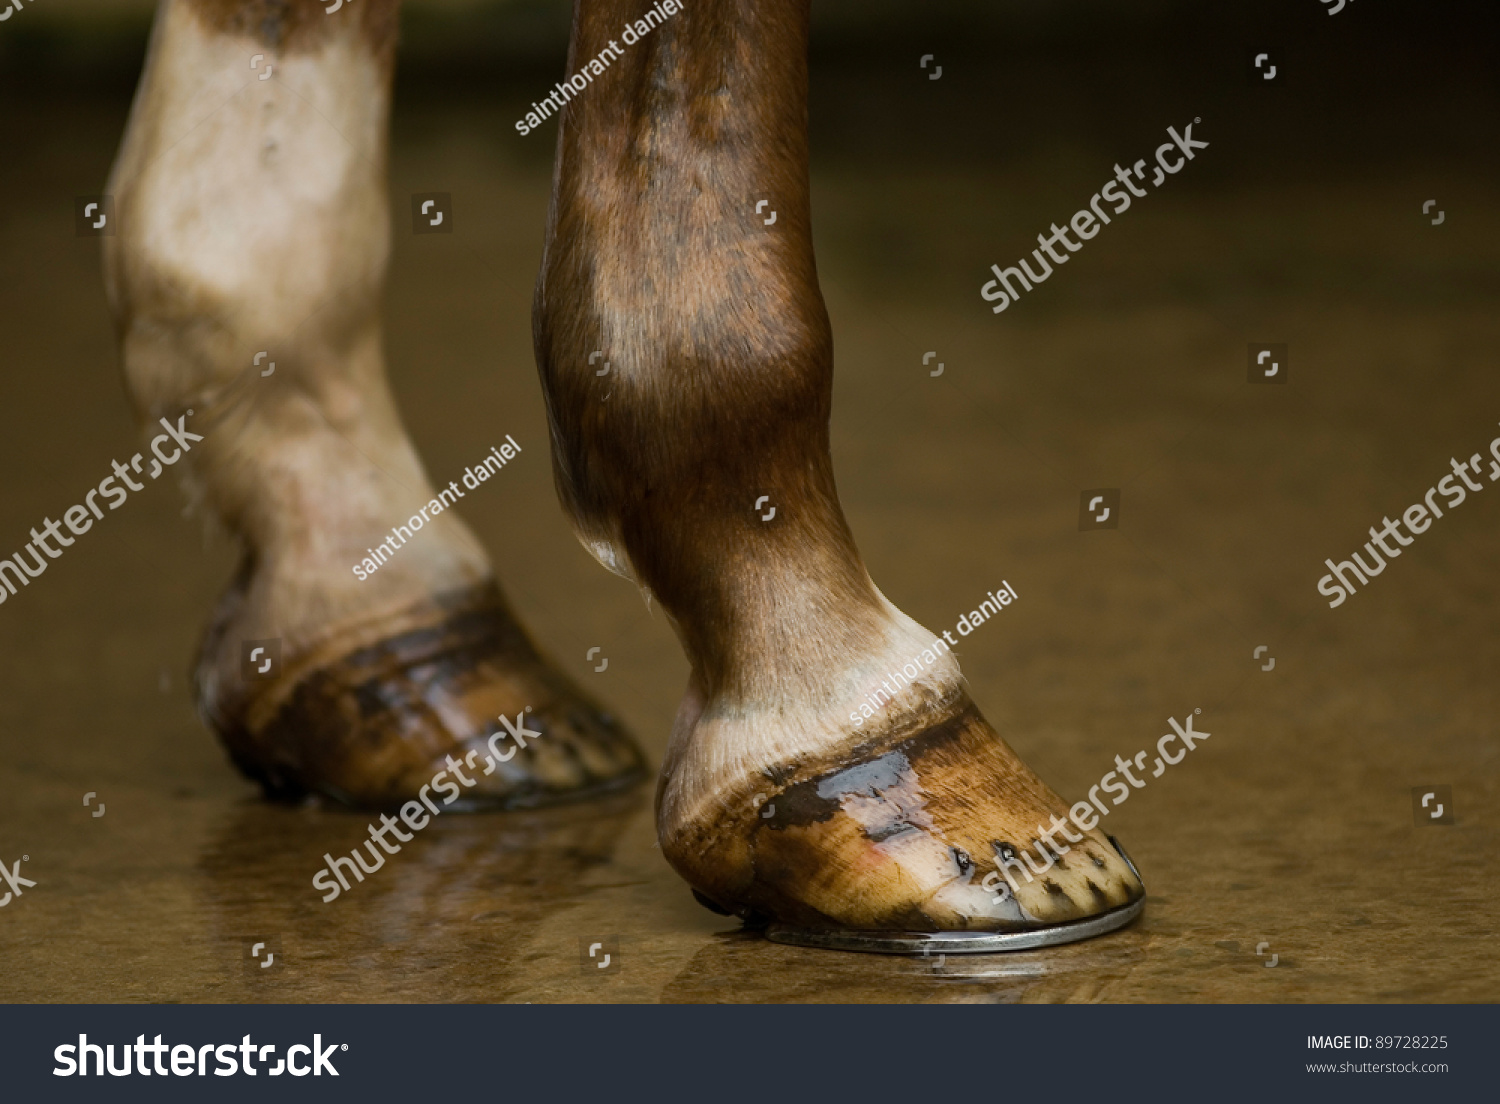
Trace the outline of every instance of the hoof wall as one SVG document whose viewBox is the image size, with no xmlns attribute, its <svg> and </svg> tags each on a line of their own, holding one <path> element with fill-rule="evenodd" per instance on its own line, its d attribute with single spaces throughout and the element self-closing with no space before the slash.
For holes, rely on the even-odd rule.
<svg viewBox="0 0 1500 1104">
<path fill-rule="evenodd" d="M 802 928 L 783 924 L 773 924 L 765 932 L 771 942 L 787 945 L 869 953 L 928 956 L 935 954 L 983 954 L 1021 951 L 1082 941 L 1120 929 L 1134 921 L 1144 911 L 1145 901 L 1143 897 L 1130 903 L 1090 917 L 1038 929 L 1008 932 L 984 931 L 868 931 Z M 1110 835 L 1109 841 L 1138 879 L 1140 873 L 1116 839 Z"/>
</svg>

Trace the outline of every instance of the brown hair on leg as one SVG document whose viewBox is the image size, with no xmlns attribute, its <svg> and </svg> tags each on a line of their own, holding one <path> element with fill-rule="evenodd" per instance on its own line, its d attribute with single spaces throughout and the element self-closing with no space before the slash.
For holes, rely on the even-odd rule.
<svg viewBox="0 0 1500 1104">
<path fill-rule="evenodd" d="M 799 598 L 838 610 L 823 624 L 820 651 L 859 651 L 881 636 L 879 605 L 837 501 L 827 440 L 832 377 L 832 336 L 815 275 L 808 206 L 806 115 L 807 3 L 703 0 L 673 15 L 609 64 L 562 112 L 554 195 L 533 320 L 538 358 L 554 429 L 554 455 L 559 491 L 586 542 L 651 590 L 672 615 L 709 694 L 758 695 L 769 678 L 792 679 L 807 666 L 772 607 Z M 636 3 L 582 1 L 577 8 L 569 73 L 599 55 L 640 8 Z M 602 350 L 613 367 L 606 401 L 588 359 Z M 763 494 L 778 511 L 769 524 L 751 506 Z M 772 228 L 755 206 L 763 198 L 777 214 Z"/>
</svg>

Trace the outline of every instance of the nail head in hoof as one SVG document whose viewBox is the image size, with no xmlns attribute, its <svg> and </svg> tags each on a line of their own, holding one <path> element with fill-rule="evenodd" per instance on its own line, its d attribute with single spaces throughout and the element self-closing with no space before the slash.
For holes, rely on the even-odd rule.
<svg viewBox="0 0 1500 1104">
<path fill-rule="evenodd" d="M 1144 909 L 1145 901 L 1144 897 L 1128 904 L 1091 917 L 1034 930 L 1010 932 L 960 931 L 919 932 L 909 931 L 863 931 L 832 929 L 810 929 L 774 924 L 767 929 L 766 936 L 772 942 L 787 945 L 872 953 L 911 955 L 1003 953 L 1053 946 L 1085 940 L 1120 929 L 1135 920 Z M 1112 835 L 1109 840 L 1138 879 L 1139 873 L 1121 845 Z"/>
</svg>

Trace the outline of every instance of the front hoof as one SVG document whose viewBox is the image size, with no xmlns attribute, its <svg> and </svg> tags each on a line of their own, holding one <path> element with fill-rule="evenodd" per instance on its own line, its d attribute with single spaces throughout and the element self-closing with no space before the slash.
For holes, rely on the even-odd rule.
<svg viewBox="0 0 1500 1104">
<path fill-rule="evenodd" d="M 701 895 L 738 915 L 768 917 L 780 941 L 919 954 L 936 932 L 1025 937 L 974 940 L 971 951 L 1037 946 L 1089 937 L 1128 923 L 1138 913 L 1146 891 L 1133 867 L 1097 827 L 1084 832 L 1068 821 L 1068 806 L 1030 771 L 962 696 L 942 722 L 911 723 L 845 751 L 767 771 L 758 785 L 774 793 L 750 793 L 754 778 L 703 818 L 663 827 L 663 853 Z"/>
</svg>

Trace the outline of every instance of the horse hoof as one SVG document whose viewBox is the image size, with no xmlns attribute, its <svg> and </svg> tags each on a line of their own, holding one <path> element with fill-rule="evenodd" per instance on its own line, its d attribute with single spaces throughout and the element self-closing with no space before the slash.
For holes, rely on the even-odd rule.
<svg viewBox="0 0 1500 1104">
<path fill-rule="evenodd" d="M 274 677 L 225 692 L 208 657 L 218 654 L 222 628 L 210 630 L 198 675 L 200 709 L 224 742 L 234 763 L 273 798 L 295 800 L 316 793 L 357 808 L 392 808 L 423 797 L 461 811 L 541 805 L 627 787 L 645 777 L 645 762 L 629 733 L 536 651 L 492 583 L 411 607 L 401 615 L 351 627 L 288 659 Z"/>
<path fill-rule="evenodd" d="M 1070 809 L 1023 764 L 962 694 L 941 723 L 908 723 L 846 751 L 765 771 L 724 800 L 662 826 L 663 852 L 701 897 L 739 916 L 770 922 L 768 936 L 775 941 L 810 946 L 907 954 L 980 953 L 1050 945 L 1092 937 L 1129 924 L 1143 909 L 1145 889 L 1130 859 L 1096 827 L 1097 809 L 1079 817 L 1089 828 L 1068 819 Z"/>
</svg>

